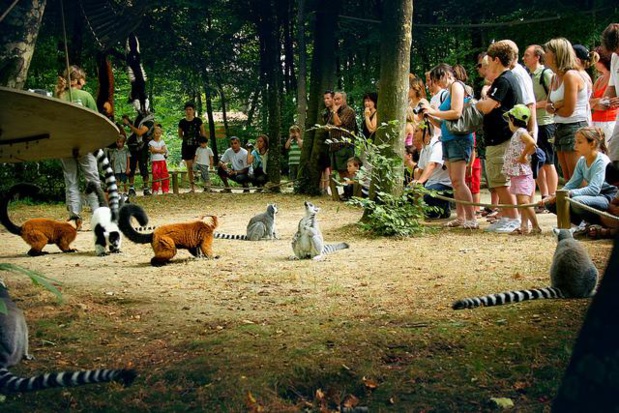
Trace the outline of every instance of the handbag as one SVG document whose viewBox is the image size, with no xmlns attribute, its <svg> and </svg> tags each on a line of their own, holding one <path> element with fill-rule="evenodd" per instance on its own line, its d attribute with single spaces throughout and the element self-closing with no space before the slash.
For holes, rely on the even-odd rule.
<svg viewBox="0 0 619 413">
<path fill-rule="evenodd" d="M 461 116 L 457 119 L 453 120 L 445 120 L 445 125 L 448 132 L 454 135 L 467 135 L 474 132 L 482 126 L 484 117 L 483 113 L 478 110 L 476 106 L 477 100 L 472 99 L 464 105 Z"/>
</svg>

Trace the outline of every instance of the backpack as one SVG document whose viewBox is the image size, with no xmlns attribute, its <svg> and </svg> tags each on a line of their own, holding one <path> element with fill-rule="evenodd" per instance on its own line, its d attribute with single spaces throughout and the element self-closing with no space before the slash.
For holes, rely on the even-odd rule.
<svg viewBox="0 0 619 413">
<path fill-rule="evenodd" d="M 547 96 L 549 92 L 549 89 L 545 81 L 544 75 L 547 70 L 549 70 L 549 68 L 545 67 L 542 71 L 540 77 L 540 83 L 541 85 L 544 89 L 546 93 Z"/>
<path fill-rule="evenodd" d="M 137 135 L 134 133 L 128 138 L 127 143 L 128 148 L 133 152 L 142 150 L 147 143 L 151 140 L 154 132 L 154 127 L 155 123 L 153 114 L 147 114 L 142 118 L 138 124 L 137 129 L 141 128 L 147 122 L 151 122 L 148 131 L 138 139 Z"/>
</svg>

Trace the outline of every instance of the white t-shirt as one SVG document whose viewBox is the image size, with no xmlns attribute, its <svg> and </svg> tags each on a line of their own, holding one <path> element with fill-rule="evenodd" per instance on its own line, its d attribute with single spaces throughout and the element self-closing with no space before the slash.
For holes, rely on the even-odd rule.
<svg viewBox="0 0 619 413">
<path fill-rule="evenodd" d="M 224 163 L 228 163 L 231 164 L 233 170 L 238 171 L 249 167 L 247 160 L 248 154 L 247 150 L 241 147 L 238 152 L 234 152 L 233 148 L 228 148 L 224 153 L 220 161 Z"/>
<path fill-rule="evenodd" d="M 165 143 L 162 138 L 161 140 L 157 142 L 153 140 L 149 141 L 149 146 L 154 148 L 159 149 L 163 148 L 165 145 Z M 151 153 L 151 161 L 160 161 L 165 160 L 165 154 L 161 153 Z"/>
<path fill-rule="evenodd" d="M 523 104 L 527 105 L 536 103 L 536 101 L 533 87 L 533 83 L 531 77 L 524 67 L 520 64 L 516 63 L 515 67 L 511 71 L 516 78 L 520 89 L 523 100 Z"/>
<path fill-rule="evenodd" d="M 418 164 L 419 168 L 424 169 L 432 162 L 437 164 L 429 178 L 423 185 L 426 186 L 437 184 L 447 185 L 451 187 L 451 181 L 447 170 L 443 168 L 444 163 L 442 149 L 442 144 L 437 136 L 433 136 L 430 141 L 430 143 L 422 148 Z"/>
<path fill-rule="evenodd" d="M 214 155 L 213 152 L 211 148 L 207 146 L 208 147 L 198 147 L 196 150 L 196 164 L 205 165 L 211 165 L 211 157 L 215 156 Z"/>
</svg>

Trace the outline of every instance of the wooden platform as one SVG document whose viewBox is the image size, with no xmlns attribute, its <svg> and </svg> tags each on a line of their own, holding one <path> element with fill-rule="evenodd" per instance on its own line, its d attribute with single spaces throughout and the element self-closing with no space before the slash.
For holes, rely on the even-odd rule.
<svg viewBox="0 0 619 413">
<path fill-rule="evenodd" d="M 79 156 L 114 143 L 119 135 L 116 126 L 103 115 L 65 101 L 25 91 L 0 87 L 0 162 L 11 163 L 71 157 L 75 155 Z"/>
</svg>

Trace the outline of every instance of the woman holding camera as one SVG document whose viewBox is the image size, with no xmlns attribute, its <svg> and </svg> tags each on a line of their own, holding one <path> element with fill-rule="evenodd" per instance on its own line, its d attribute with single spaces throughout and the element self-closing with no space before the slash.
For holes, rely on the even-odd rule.
<svg viewBox="0 0 619 413">
<path fill-rule="evenodd" d="M 444 121 L 457 119 L 461 116 L 464 105 L 470 98 L 466 94 L 462 82 L 456 81 L 452 66 L 442 63 L 433 68 L 430 72 L 430 80 L 449 92 L 437 110 L 423 101 L 423 112 L 436 126 L 441 128 L 443 156 L 453 188 L 455 201 L 462 201 L 473 202 L 471 191 L 465 182 L 466 165 L 471 158 L 473 149 L 473 134 L 463 135 L 454 135 L 448 131 Z M 456 203 L 457 219 L 445 223 L 447 227 L 461 227 L 469 229 L 478 229 L 479 225 L 476 219 L 473 206 Z"/>
</svg>

